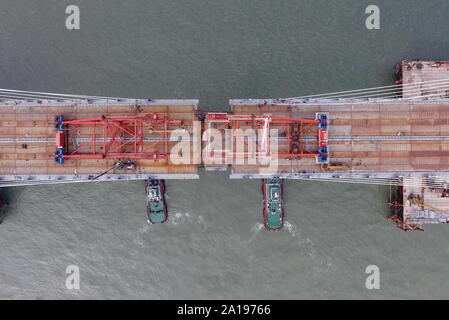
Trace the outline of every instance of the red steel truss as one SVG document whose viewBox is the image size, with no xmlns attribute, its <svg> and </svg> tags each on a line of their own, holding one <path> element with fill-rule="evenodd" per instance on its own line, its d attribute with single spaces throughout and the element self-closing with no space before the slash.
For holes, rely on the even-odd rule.
<svg viewBox="0 0 449 320">
<path fill-rule="evenodd" d="M 66 129 L 73 127 L 91 127 L 91 136 L 88 142 L 82 143 L 74 150 L 63 155 L 62 158 L 85 158 L 102 159 L 107 158 L 111 159 L 124 158 L 138 158 L 158 160 L 168 158 L 170 154 L 168 148 L 169 137 L 168 135 L 169 125 L 176 124 L 180 124 L 181 120 L 168 120 L 165 114 L 146 114 L 142 116 L 104 116 L 93 118 L 63 121 L 62 123 Z M 144 131 L 162 133 L 155 141 L 144 141 Z M 162 150 L 156 150 L 155 146 L 162 144 Z M 151 147 L 153 151 L 148 151 Z"/>
<path fill-rule="evenodd" d="M 295 157 L 318 156 L 320 153 L 304 151 L 302 147 L 300 148 L 300 152 L 293 153 L 290 147 L 292 140 L 292 125 L 296 124 L 300 126 L 300 134 L 302 129 L 303 125 L 320 123 L 320 120 L 316 119 L 309 119 L 286 117 L 267 115 L 236 115 L 224 113 L 207 113 L 205 120 L 209 127 L 213 122 L 217 125 L 214 129 L 222 129 L 231 128 L 236 130 L 234 136 L 236 141 L 240 138 L 237 131 L 240 127 L 239 123 L 244 122 L 247 124 L 251 121 L 253 129 L 263 129 L 263 137 L 259 137 L 260 145 L 264 146 L 263 149 L 263 154 L 261 154 L 260 150 L 256 150 L 256 157 L 260 156 L 269 157 L 273 156 L 282 158 Z M 288 126 L 288 134 L 287 134 L 289 149 L 289 153 L 271 153 L 270 146 L 270 129 L 276 126 Z M 224 154 L 228 156 L 239 157 L 254 157 L 254 154 L 248 153 L 240 153 L 238 154 L 235 152 Z M 302 141 L 299 141 L 300 145 L 302 146 Z M 223 151 L 222 154 L 227 153 Z"/>
</svg>

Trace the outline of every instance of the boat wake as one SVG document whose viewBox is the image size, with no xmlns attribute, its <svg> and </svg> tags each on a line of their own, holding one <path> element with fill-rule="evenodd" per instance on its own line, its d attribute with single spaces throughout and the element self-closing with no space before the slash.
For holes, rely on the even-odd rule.
<svg viewBox="0 0 449 320">
<path fill-rule="evenodd" d="M 297 226 L 292 223 L 286 220 L 284 222 L 284 229 L 288 231 L 292 236 L 293 237 L 295 237 L 298 233 Z"/>
<path fill-rule="evenodd" d="M 264 224 L 257 222 L 251 229 L 251 233 L 252 235 L 248 241 L 248 243 L 250 243 L 254 241 L 262 229 L 263 231 L 264 229 Z"/>
<path fill-rule="evenodd" d="M 203 224 L 204 226 L 205 222 L 203 216 L 196 216 L 188 212 L 184 211 L 176 211 L 169 213 L 169 222 L 174 225 L 182 224 L 186 223 L 197 224 Z"/>
<path fill-rule="evenodd" d="M 145 244 L 144 236 L 150 229 L 151 225 L 149 224 L 145 224 L 144 226 L 138 229 L 136 237 L 134 240 L 134 243 L 141 248 L 145 248 L 146 247 Z"/>
<path fill-rule="evenodd" d="M 257 222 L 252 226 L 251 231 L 251 236 L 248 242 L 249 243 L 253 242 L 258 236 L 259 235 L 261 231 L 266 232 L 265 228 L 263 223 Z M 288 221 L 285 220 L 284 223 L 283 229 L 281 232 L 285 230 L 293 237 L 297 237 L 298 235 L 298 230 L 296 226 L 292 223 Z M 279 233 L 277 232 L 279 231 L 274 231 L 274 233 Z"/>
<path fill-rule="evenodd" d="M 264 224 L 260 223 L 256 223 L 252 228 L 252 231 L 258 233 L 256 232 L 260 232 L 264 227 Z"/>
</svg>

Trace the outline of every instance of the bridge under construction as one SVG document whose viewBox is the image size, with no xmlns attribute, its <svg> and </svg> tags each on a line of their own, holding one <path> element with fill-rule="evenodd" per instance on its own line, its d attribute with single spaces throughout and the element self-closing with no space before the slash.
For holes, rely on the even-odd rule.
<svg viewBox="0 0 449 320">
<path fill-rule="evenodd" d="M 421 229 L 422 223 L 449 223 L 449 146 L 449 61 L 402 61 L 395 69 L 395 85 L 383 87 L 291 98 L 230 100 L 230 112 L 202 112 L 197 109 L 198 100 L 154 100 L 75 96 L 35 93 L 5 90 L 0 95 L 0 186 L 4 186 L 91 181 L 162 179 L 199 179 L 198 168 L 203 166 L 207 170 L 230 170 L 230 178 L 272 178 L 351 182 L 389 185 L 393 187 L 390 203 L 392 220 L 405 230 Z"/>
</svg>

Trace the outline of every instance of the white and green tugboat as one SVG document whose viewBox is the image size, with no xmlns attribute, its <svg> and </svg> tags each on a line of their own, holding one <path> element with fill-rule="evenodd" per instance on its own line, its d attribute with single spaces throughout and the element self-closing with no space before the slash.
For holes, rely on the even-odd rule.
<svg viewBox="0 0 449 320">
<path fill-rule="evenodd" d="M 164 223 L 167 219 L 167 208 L 164 195 L 165 189 L 164 181 L 162 180 L 149 179 L 145 183 L 146 192 L 147 196 L 147 206 L 148 222 L 153 224 L 158 223 Z"/>
<path fill-rule="evenodd" d="M 284 216 L 284 212 L 282 198 L 282 189 L 283 191 L 282 179 L 277 177 L 271 178 L 263 179 L 264 207 L 264 222 L 265 228 L 269 231 L 277 231 L 282 229 L 283 225 Z"/>
</svg>

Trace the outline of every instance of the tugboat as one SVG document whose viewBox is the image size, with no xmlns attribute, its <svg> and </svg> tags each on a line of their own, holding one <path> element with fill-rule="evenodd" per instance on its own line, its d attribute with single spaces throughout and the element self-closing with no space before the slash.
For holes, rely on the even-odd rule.
<svg viewBox="0 0 449 320">
<path fill-rule="evenodd" d="M 284 216 L 284 212 L 282 198 L 282 179 L 276 177 L 274 178 L 263 179 L 264 206 L 264 222 L 265 228 L 269 231 L 278 231 L 282 229 L 283 225 Z"/>
<path fill-rule="evenodd" d="M 158 223 L 164 223 L 167 219 L 167 208 L 164 195 L 165 189 L 164 181 L 162 180 L 149 179 L 145 182 L 145 186 L 147 197 L 147 206 L 148 222 L 153 224 Z"/>
</svg>

